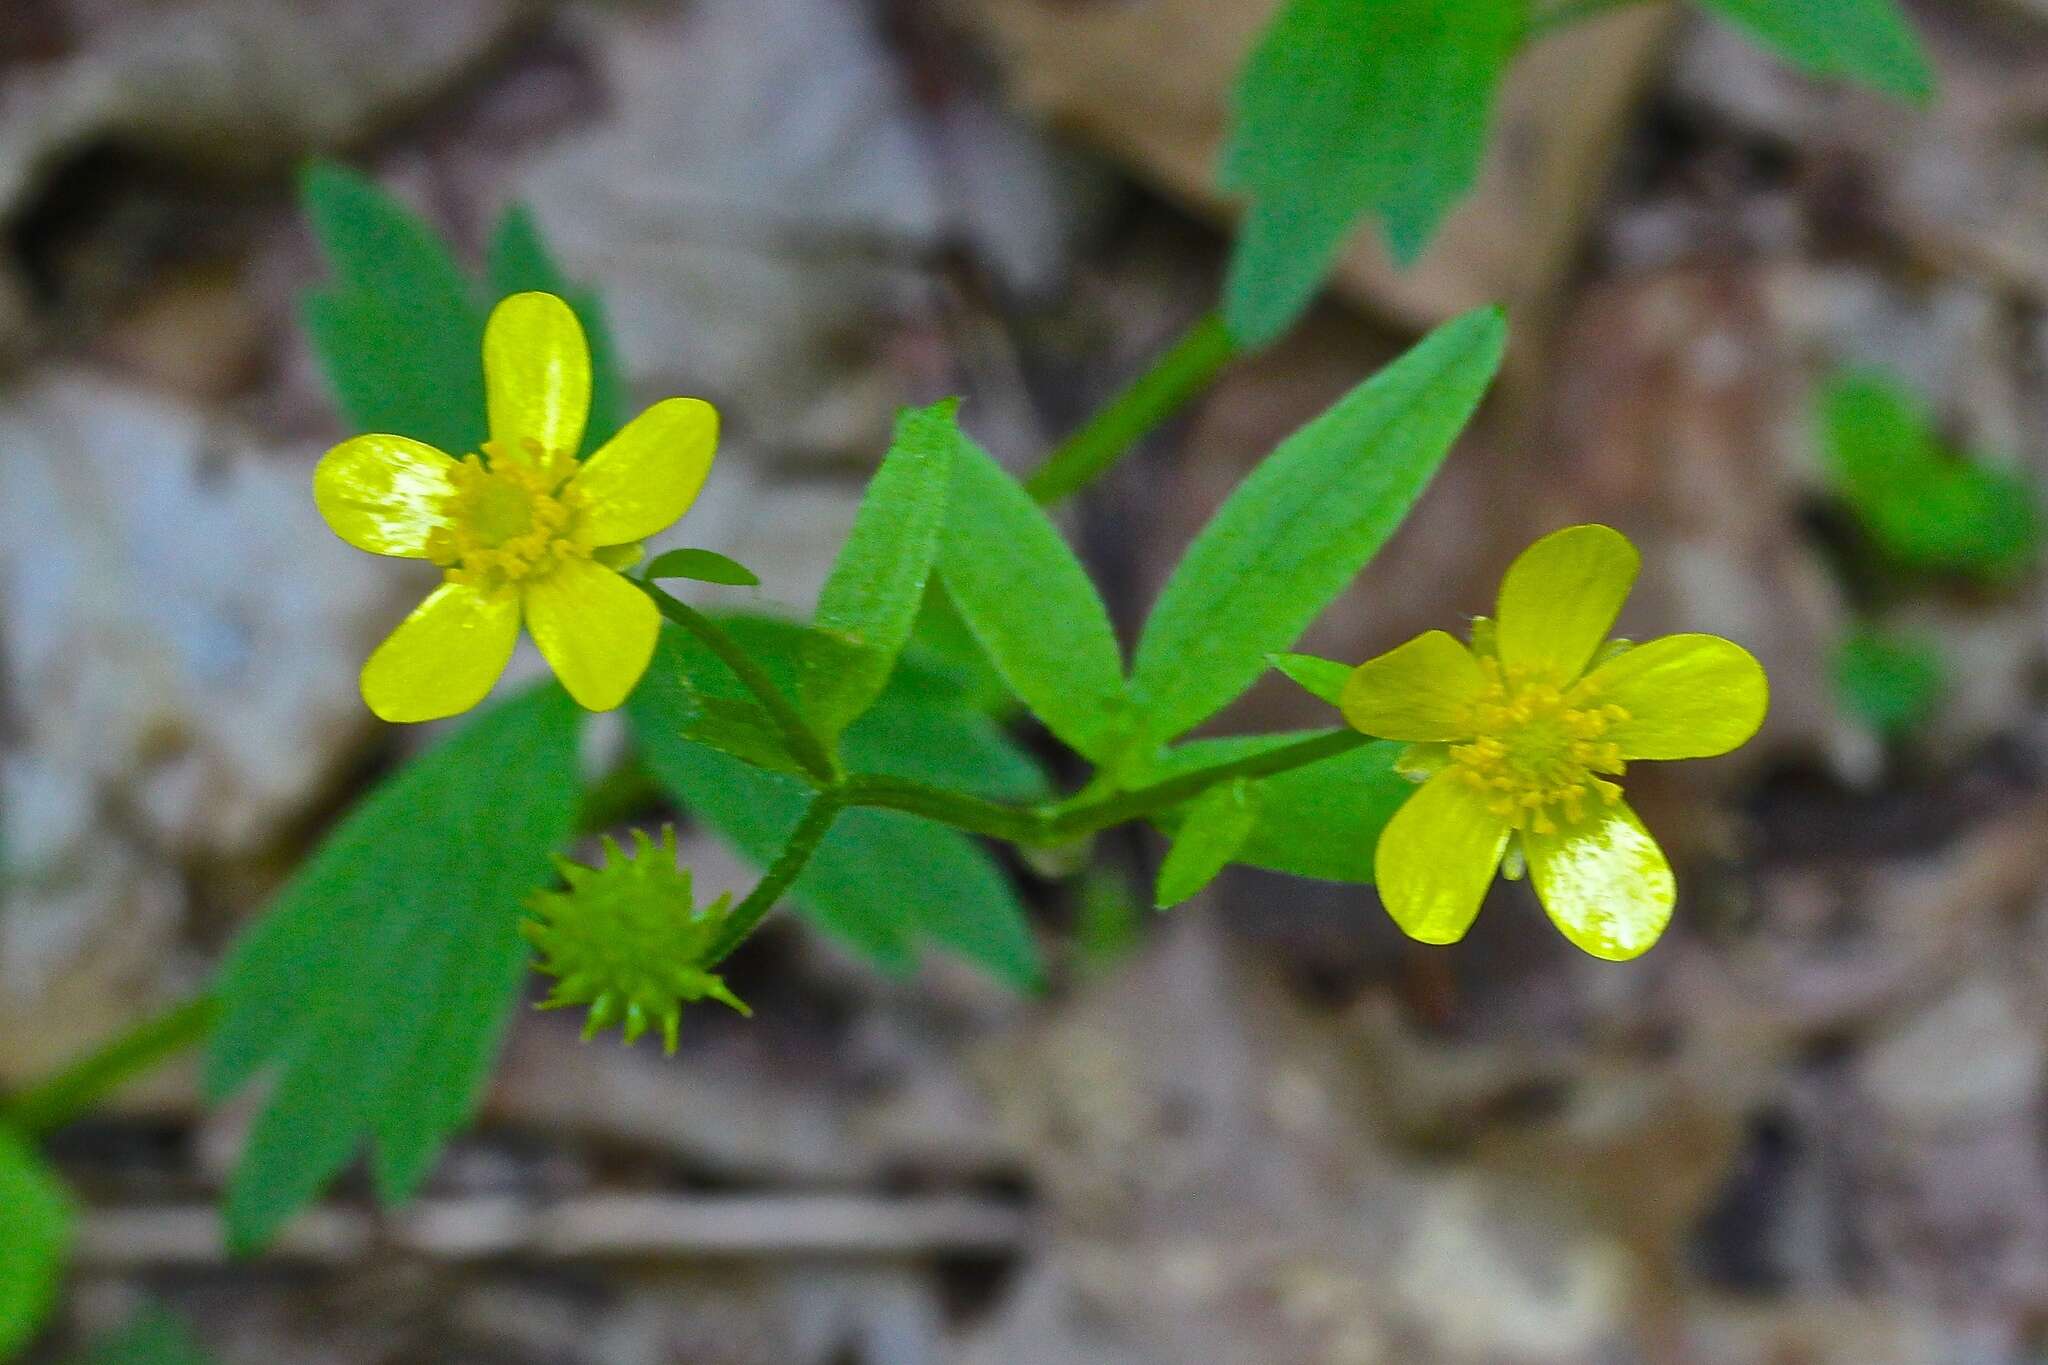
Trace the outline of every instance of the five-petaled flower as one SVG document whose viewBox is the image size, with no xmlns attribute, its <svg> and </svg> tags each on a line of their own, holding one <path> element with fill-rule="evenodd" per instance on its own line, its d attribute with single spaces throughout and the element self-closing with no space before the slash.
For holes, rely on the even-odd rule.
<svg viewBox="0 0 2048 1365">
<path fill-rule="evenodd" d="M 490 439 L 460 460 L 419 441 L 388 434 L 361 435 L 325 454 L 313 478 L 316 503 L 335 534 L 366 552 L 432 561 L 444 570 L 444 582 L 368 657 L 360 680 L 369 709 L 387 721 L 425 721 L 466 711 L 488 694 L 515 650 L 521 619 L 564 687 L 585 708 L 601 711 L 619 706 L 646 670 L 659 632 L 659 613 L 648 596 L 615 570 L 639 558 L 639 542 L 680 518 L 693 502 L 711 466 L 718 432 L 717 412 L 702 400 L 675 398 L 656 403 L 579 464 L 590 398 L 591 361 L 582 328 L 566 303 L 549 293 L 524 293 L 505 298 L 488 320 L 482 349 Z"/>
<path fill-rule="evenodd" d="M 1376 877 L 1385 906 L 1404 932 L 1427 943 L 1451 943 L 1463 938 L 1505 857 L 1514 876 L 1524 862 L 1548 915 L 1571 941 L 1591 955 L 1617 961 L 1639 956 L 1656 941 L 1669 921 L 1676 893 L 1670 865 L 1615 783 L 1629 761 L 1709 757 L 1737 748 L 1758 730 L 1767 708 L 1767 680 L 1758 662 L 1737 644 L 1706 634 L 1673 635 L 1634 646 L 1606 640 L 1640 564 L 1634 546 L 1612 528 L 1588 524 L 1555 532 L 1523 552 L 1504 577 L 1495 619 L 1477 622 L 1470 648 L 1443 631 L 1427 633 L 1353 670 L 1340 701 L 1346 720 L 1362 733 L 1413 743 L 1403 769 L 1430 776 L 1387 823 L 1376 849 Z"/>
</svg>

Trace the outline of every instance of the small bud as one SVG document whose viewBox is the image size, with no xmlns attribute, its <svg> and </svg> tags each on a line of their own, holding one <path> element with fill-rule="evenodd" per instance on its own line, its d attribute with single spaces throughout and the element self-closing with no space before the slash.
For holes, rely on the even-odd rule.
<svg viewBox="0 0 2048 1365">
<path fill-rule="evenodd" d="M 630 857 L 607 835 L 605 863 L 596 869 L 558 859 L 567 889 L 535 893 L 521 932 L 541 955 L 535 969 L 558 979 L 542 1008 L 589 1007 L 584 1039 L 617 1025 L 629 1045 L 658 1023 L 667 1054 L 676 1052 L 682 1004 L 709 998 L 719 1000 L 745 1015 L 752 1013 L 704 963 L 731 909 L 728 895 L 701 909 L 694 904 L 690 871 L 678 867 L 674 828 L 665 826 L 658 844 L 642 830 L 634 830 L 635 850 Z"/>
</svg>

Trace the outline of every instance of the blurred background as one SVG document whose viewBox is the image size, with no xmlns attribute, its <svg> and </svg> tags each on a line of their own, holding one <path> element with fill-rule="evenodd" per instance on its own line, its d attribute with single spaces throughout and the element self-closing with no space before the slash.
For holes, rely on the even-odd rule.
<svg viewBox="0 0 2048 1365">
<path fill-rule="evenodd" d="M 681 1057 L 576 1042 L 574 1020 L 522 1015 L 485 1107 L 407 1222 L 383 1222 L 351 1180 L 261 1263 L 226 1260 L 211 1207 L 249 1114 L 202 1111 L 190 1067 L 169 1068 L 51 1145 L 89 1210 L 48 1361 L 159 1302 L 222 1362 L 807 1365 L 1495 1362 L 2035 1363 L 2048 1360 L 2048 893 L 2047 628 L 2032 506 L 2048 447 L 2048 7 L 2039 0 L 1930 0 L 1912 5 L 1943 82 L 1928 110 L 1806 80 L 1718 24 L 1653 4 L 1546 43 L 1515 71 L 1483 184 L 1418 270 L 1397 276 L 1362 242 L 1328 301 L 1065 511 L 1127 629 L 1211 510 L 1274 443 L 1439 320 L 1487 299 L 1513 307 L 1510 372 L 1408 526 L 1303 647 L 1351 661 L 1484 609 L 1513 551 L 1558 524 L 1607 520 L 1646 553 L 1624 633 L 1714 630 L 1765 660 L 1776 706 L 1760 741 L 1725 761 L 1631 774 L 1632 794 L 1681 867 L 1680 917 L 1662 946 L 1626 968 L 1576 955 L 1519 885 L 1503 887 L 1459 948 L 1407 944 L 1364 889 L 1235 872 L 1170 917 L 1141 911 L 1161 847 L 1150 833 L 1112 836 L 1083 896 L 1025 876 L 1062 969 L 1046 999 L 1019 1000 L 945 959 L 891 982 L 787 919 L 732 964 L 755 1020 L 691 1011 Z M 318 152 L 367 168 L 472 254 L 507 203 L 527 202 L 571 274 L 602 291 L 638 398 L 701 393 L 724 410 L 727 444 L 687 537 L 755 567 L 768 601 L 808 608 L 900 403 L 964 393 L 966 426 L 1022 471 L 1217 298 L 1229 217 L 1210 176 L 1230 80 L 1272 0 L 351 0 L 4 0 L 0 42 L 0 1086 L 22 1081 L 204 982 L 223 948 L 352 798 L 424 738 L 377 727 L 356 697 L 357 665 L 420 587 L 329 536 L 308 495 L 314 460 L 341 432 L 294 312 L 323 270 L 291 197 L 294 169 Z M 1818 395 L 1849 367 L 1886 373 L 1979 477 L 1974 503 L 1938 479 L 1902 509 L 1848 474 Z M 1897 550 L 1921 503 L 2025 527 L 1993 573 Z M 1272 685 L 1231 712 L 1225 730 L 1328 723 L 1314 700 Z M 712 887 L 748 881 L 730 853 L 691 832 L 686 857 Z"/>
</svg>

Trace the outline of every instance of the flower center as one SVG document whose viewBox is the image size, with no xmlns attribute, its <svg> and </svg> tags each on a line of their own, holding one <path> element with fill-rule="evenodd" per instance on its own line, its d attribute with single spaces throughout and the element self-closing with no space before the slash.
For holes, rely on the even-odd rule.
<svg viewBox="0 0 2048 1365">
<path fill-rule="evenodd" d="M 1604 737 L 1629 717 L 1623 707 L 1598 701 L 1598 685 L 1587 678 L 1568 688 L 1523 668 L 1505 668 L 1494 658 L 1481 659 L 1489 684 L 1468 709 L 1473 740 L 1449 751 L 1462 780 L 1486 796 L 1489 810 L 1517 829 L 1545 835 L 1580 822 L 1594 806 L 1612 804 L 1620 798 L 1620 787 L 1596 774 L 1621 774 L 1625 767 L 1618 744 Z"/>
<path fill-rule="evenodd" d="M 431 533 L 427 557 L 444 568 L 447 581 L 472 586 L 494 595 L 522 582 L 550 573 L 565 560 L 589 557 L 593 548 L 580 528 L 582 499 L 567 485 L 575 462 L 533 450 L 530 463 L 495 460 L 487 466 L 478 454 L 470 454 L 450 473 L 454 488 L 442 508 L 447 524 Z"/>
</svg>

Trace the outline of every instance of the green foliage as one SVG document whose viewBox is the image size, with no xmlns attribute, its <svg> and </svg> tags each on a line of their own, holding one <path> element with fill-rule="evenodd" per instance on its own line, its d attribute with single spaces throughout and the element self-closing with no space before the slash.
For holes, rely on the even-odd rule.
<svg viewBox="0 0 2048 1365">
<path fill-rule="evenodd" d="M 960 437 L 940 557 L 940 574 L 950 598 L 1000 677 L 1053 734 L 1081 754 L 1102 762 L 1122 740 L 1127 720 L 1122 657 L 1108 614 L 1092 581 L 1043 510 L 1006 471 L 970 440 Z"/>
<path fill-rule="evenodd" d="M 1281 654 L 1272 657 L 1271 662 L 1275 668 L 1311 694 L 1332 705 L 1341 705 L 1345 688 L 1354 670 L 1351 666 L 1305 654 Z"/>
<path fill-rule="evenodd" d="M 643 576 L 649 580 L 686 579 L 728 586 L 758 586 L 761 580 L 750 570 L 729 557 L 710 550 L 685 548 L 668 551 L 658 556 L 646 566 Z"/>
<path fill-rule="evenodd" d="M 1194 542 L 1156 603 L 1137 647 L 1131 689 L 1145 734 L 1158 741 L 1173 738 L 1203 721 L 1241 694 L 1264 671 L 1268 655 L 1287 649 L 1370 560 L 1403 519 L 1470 418 L 1500 364 L 1507 331 L 1500 313 L 1488 308 L 1450 322 L 1288 439 L 1245 479 Z"/>
<path fill-rule="evenodd" d="M 548 292 L 564 299 L 579 318 L 590 348 L 592 369 L 589 414 L 584 441 L 584 453 L 594 452 L 620 428 L 626 419 L 627 396 L 606 313 L 596 292 L 576 287 L 565 277 L 547 247 L 528 208 L 515 204 L 503 215 L 489 245 L 485 271 L 486 285 L 493 300 L 528 291 Z"/>
<path fill-rule="evenodd" d="M 1482 159 L 1497 89 L 1525 30 L 1527 0 L 1289 0 L 1255 49 L 1236 88 L 1235 114 L 1220 169 L 1221 183 L 1249 200 L 1225 292 L 1225 315 L 1239 344 L 1261 346 L 1283 332 L 1309 303 L 1362 212 L 1377 213 L 1396 262 L 1407 265 L 1419 257 L 1452 206 L 1472 187 Z"/>
<path fill-rule="evenodd" d="M 457 454 L 478 448 L 485 435 L 485 406 L 480 361 L 484 317 L 473 287 L 441 239 L 414 214 L 359 173 L 331 163 L 315 163 L 301 177 L 301 201 L 336 278 L 331 286 L 310 294 L 305 305 L 305 324 L 348 424 L 356 430 L 404 434 Z"/>
<path fill-rule="evenodd" d="M 834 737 L 865 710 L 882 691 L 921 611 L 937 551 L 960 438 L 954 418 L 957 400 L 946 400 L 927 408 L 901 413 L 894 442 L 869 485 L 853 526 L 819 598 L 815 635 L 800 688 L 805 711 L 819 731 Z"/>
<path fill-rule="evenodd" d="M 301 176 L 302 204 L 335 277 L 331 285 L 308 294 L 304 307 L 305 326 L 344 416 L 354 430 L 402 434 L 456 454 L 478 449 L 487 432 L 480 349 L 488 310 L 483 293 L 456 262 L 444 240 L 416 214 L 361 174 L 332 162 L 315 162 Z M 551 258 L 528 212 L 518 206 L 508 211 L 492 240 L 487 268 L 488 301 L 533 288 L 564 296 L 582 322 L 592 353 L 592 408 L 583 448 L 593 451 L 623 420 L 624 390 L 607 321 L 595 295 L 570 287 Z"/>
<path fill-rule="evenodd" d="M 379 1193 L 393 1204 L 411 1195 L 447 1138 L 468 1120 L 494 1056 L 526 962 L 518 909 L 531 891 L 552 879 L 551 857 L 572 835 L 580 787 L 577 758 L 580 710 L 553 684 L 484 710 L 374 791 L 334 830 L 231 953 L 217 987 L 223 1007 L 208 1060 L 207 1089 L 220 1102 L 265 1071 L 276 1079 L 232 1182 L 226 1207 L 231 1243 L 245 1252 L 259 1247 L 370 1139 Z"/>
<path fill-rule="evenodd" d="M 1236 856 L 1255 828 L 1262 801 L 1258 785 L 1240 779 L 1216 786 L 1189 805 L 1157 878 L 1154 904 L 1162 910 L 1181 904 L 1207 886 Z"/>
<path fill-rule="evenodd" d="M 1931 642 L 1918 638 L 1886 634 L 1870 628 L 1858 628 L 1840 642 L 1831 661 L 1830 674 L 1841 707 L 1888 740 L 1905 735 L 1931 715 L 1945 687 L 1943 662 L 1939 651 Z"/>
<path fill-rule="evenodd" d="M 1796 65 L 1816 75 L 1858 80 L 1895 97 L 1925 103 L 1934 94 L 1935 78 L 1923 48 L 1897 0 L 1699 0 L 1705 7 L 1723 16 Z"/>
<path fill-rule="evenodd" d="M 1394 762 L 1406 746 L 1389 742 L 1379 742 L 1259 781 L 1259 816 L 1232 860 L 1245 865 L 1320 880 L 1364 884 L 1374 881 L 1374 855 L 1380 832 L 1396 810 L 1416 788 L 1394 770 Z M 1158 781 L 1299 742 L 1330 730 L 1191 741 L 1173 749 L 1145 774 L 1148 781 Z M 1179 822 L 1171 813 L 1157 822 L 1170 829 Z"/>
<path fill-rule="evenodd" d="M 1039 958 L 1020 903 L 1004 874 L 972 839 L 938 824 L 892 811 L 853 810 L 843 814 L 795 885 L 793 899 L 809 918 L 890 970 L 908 970 L 925 938 L 960 954 L 1010 985 L 1030 989 L 1042 978 Z M 760 771 L 686 738 L 681 724 L 698 696 L 740 694 L 738 681 L 691 636 L 665 629 L 654 664 L 627 709 L 649 767 L 667 790 L 759 866 L 772 862 L 808 805 L 809 790 L 796 780 Z M 862 770 L 938 782 L 979 795 L 1013 799 L 1043 795 L 1044 779 L 1006 737 L 936 670 L 913 658 L 842 740 L 846 761 Z M 802 628 L 765 618 L 736 616 L 722 623 L 784 686 L 795 679 L 808 650 Z"/>
<path fill-rule="evenodd" d="M 1074 944 L 1077 960 L 1084 970 L 1095 972 L 1110 970 L 1130 956 L 1140 944 L 1142 911 L 1125 878 L 1113 868 L 1095 867 L 1083 874 L 1077 896 Z"/>
<path fill-rule="evenodd" d="M 73 1233 L 73 1202 L 60 1179 L 27 1141 L 8 1128 L 0 1128 L 0 1307 L 0 1360 L 10 1359 L 34 1338 L 55 1302 L 67 1261 Z"/>
<path fill-rule="evenodd" d="M 76 1360 L 75 1365 L 212 1365 L 214 1359 L 196 1341 L 183 1319 L 167 1309 L 153 1306 L 139 1313 L 131 1322 L 112 1336 L 99 1342 Z"/>
<path fill-rule="evenodd" d="M 1882 553 L 1902 568 L 1999 582 L 2025 571 L 2038 560 L 2044 533 L 2036 488 L 2018 475 L 1971 460 L 1945 446 L 1925 410 L 1909 392 L 1885 375 L 1865 371 L 1841 374 L 1826 387 L 1821 398 L 1822 441 L 1832 484 Z"/>
</svg>

